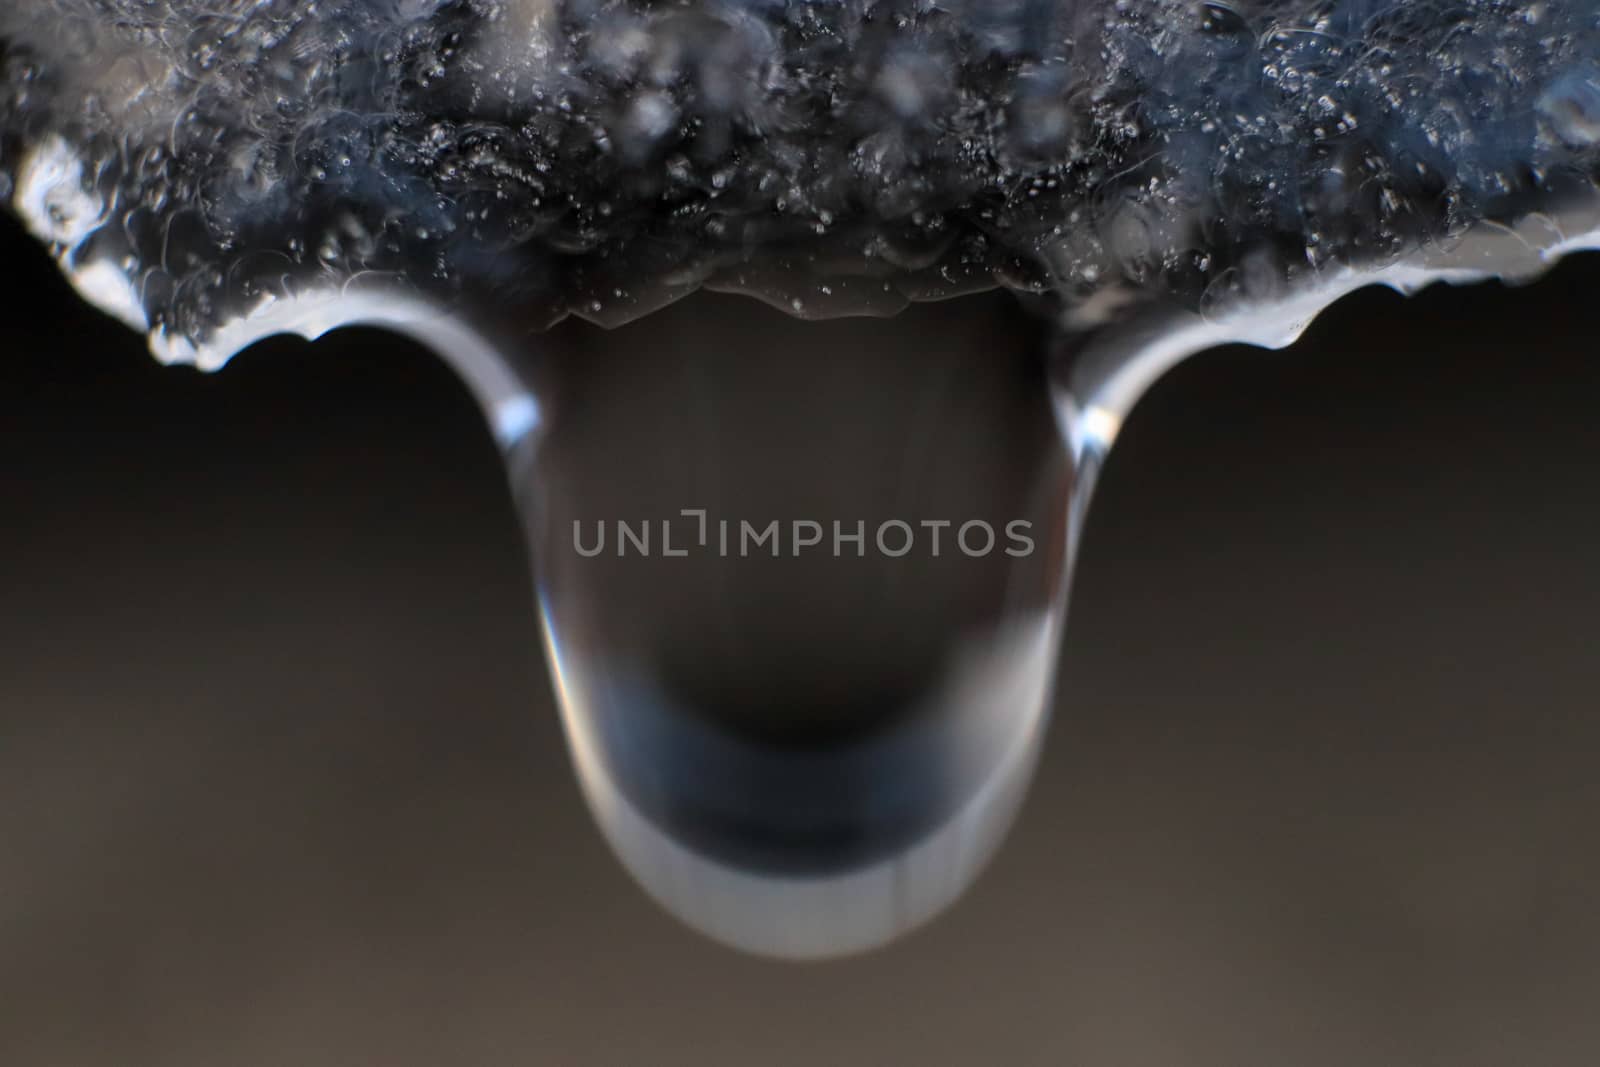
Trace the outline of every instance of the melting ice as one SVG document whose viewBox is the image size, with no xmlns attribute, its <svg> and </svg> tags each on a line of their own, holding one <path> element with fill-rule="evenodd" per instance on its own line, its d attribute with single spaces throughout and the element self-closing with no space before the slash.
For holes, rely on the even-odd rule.
<svg viewBox="0 0 1600 1067">
<path fill-rule="evenodd" d="M 652 894 L 693 925 L 740 948 L 801 958 L 865 949 L 911 929 L 957 898 L 1003 834 L 1032 767 L 1055 686 L 1054 665 L 1076 538 L 1096 472 L 1128 411 L 1161 372 L 1193 352 L 1227 342 L 1285 345 L 1326 305 L 1356 287 L 1530 276 L 1600 239 L 1600 6 L 1586 0 L 944 0 L 322 0 L 13 0 L 0 15 L 0 191 L 91 303 L 148 335 L 158 357 L 213 368 L 264 336 L 374 322 L 424 339 L 469 382 L 503 448 L 533 555 L 550 661 L 583 791 L 617 853 Z M 961 513 L 1034 522 L 1044 547 L 1022 561 L 915 558 L 580 562 L 562 547 L 565 521 L 658 517 L 682 506 L 877 521 Z"/>
</svg>

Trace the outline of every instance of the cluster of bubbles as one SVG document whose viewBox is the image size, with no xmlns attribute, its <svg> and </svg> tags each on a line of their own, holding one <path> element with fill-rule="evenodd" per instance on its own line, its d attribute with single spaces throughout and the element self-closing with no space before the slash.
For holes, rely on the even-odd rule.
<svg viewBox="0 0 1600 1067">
<path fill-rule="evenodd" d="M 1260 298 L 1334 267 L 1376 265 L 1489 220 L 1511 221 L 1592 189 L 1600 167 L 1600 6 L 1588 0 L 190 0 L 9 0 L 0 18 L 0 189 L 113 310 L 163 337 L 194 342 L 269 299 L 376 276 L 438 299 L 511 305 L 535 328 L 574 314 L 610 326 L 703 286 L 750 292 L 800 316 L 895 312 L 909 302 L 999 286 L 1037 295 L 1082 322 L 1153 295 L 1193 306 Z"/>
</svg>

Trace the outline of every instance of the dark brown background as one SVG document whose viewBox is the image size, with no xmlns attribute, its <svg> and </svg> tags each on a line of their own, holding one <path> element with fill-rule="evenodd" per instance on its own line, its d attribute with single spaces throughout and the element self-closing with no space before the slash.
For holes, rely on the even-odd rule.
<svg viewBox="0 0 1600 1067">
<path fill-rule="evenodd" d="M 795 967 L 741 957 L 683 930 L 635 889 L 591 826 L 571 778 L 540 657 L 526 569 L 493 448 L 467 396 L 428 354 L 371 334 L 263 345 L 217 377 L 155 367 L 133 335 L 79 307 L 44 256 L 8 227 L 0 392 L 0 1063 L 10 1067 L 276 1067 L 549 1064 L 1091 1064 L 1097 1067 L 1589 1064 L 1599 1043 L 1600 723 L 1600 367 L 1592 337 L 1600 261 L 1571 262 L 1536 288 L 1359 294 L 1322 319 L 1296 350 L 1212 352 L 1175 372 L 1138 411 L 1107 471 L 1081 563 L 1059 707 L 1036 789 L 991 871 L 951 914 L 887 951 L 844 963 Z"/>
</svg>

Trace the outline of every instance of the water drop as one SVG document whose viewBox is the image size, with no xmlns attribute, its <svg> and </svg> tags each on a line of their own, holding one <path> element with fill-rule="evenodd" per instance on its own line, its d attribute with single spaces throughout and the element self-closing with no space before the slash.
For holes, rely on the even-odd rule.
<svg viewBox="0 0 1600 1067">
<path fill-rule="evenodd" d="M 750 296 L 701 293 L 609 330 L 575 318 L 535 331 L 503 309 L 463 313 L 383 290 L 304 296 L 268 305 L 223 332 L 230 351 L 277 331 L 316 334 L 350 323 L 381 324 L 424 340 L 470 384 L 500 445 L 526 537 L 551 670 L 576 771 L 596 820 L 623 863 L 664 907 L 715 939 L 757 953 L 804 959 L 862 951 L 905 933 L 951 904 L 972 882 L 1006 832 L 1034 768 L 1053 704 L 1071 710 L 1071 679 L 1055 678 L 1072 568 L 1095 480 L 1129 412 L 1159 376 L 1192 353 L 1229 342 L 1287 345 L 1324 306 L 1361 285 L 1474 280 L 1541 236 L 1550 256 L 1600 235 L 1600 204 L 1561 220 L 1583 236 L 1550 246 L 1561 224 L 1552 218 L 1503 240 L 1496 229 L 1466 236 L 1447 258 L 1414 258 L 1378 271 L 1331 273 L 1314 286 L 1245 288 L 1204 315 L 1177 305 L 1110 312 L 1090 326 L 1053 314 L 1041 317 L 1004 290 L 915 305 L 894 316 L 799 320 Z M 218 348 L 189 353 L 204 366 L 219 362 Z"/>
<path fill-rule="evenodd" d="M 899 935 L 954 901 L 993 850 L 1023 793 L 1055 692 L 1071 708 L 1071 679 L 1054 678 L 1072 566 L 1095 478 L 1131 409 L 1153 381 L 1188 354 L 1226 342 L 1285 345 L 1326 305 L 1358 286 L 1532 278 L 1559 256 L 1600 243 L 1598 46 L 1585 5 L 1467 5 L 1458 12 L 1405 3 L 908 5 L 887 15 L 866 4 L 374 4 L 330 0 L 315 6 L 256 5 L 189 25 L 181 5 L 136 4 L 104 27 L 72 5 L 15 5 L 0 13 L 0 189 L 88 300 L 148 335 L 159 358 L 212 369 L 264 335 L 376 323 L 421 338 L 468 381 L 501 448 L 523 522 L 562 716 L 585 794 L 614 848 L 651 894 L 695 926 L 742 949 L 802 958 L 858 951 Z"/>
</svg>

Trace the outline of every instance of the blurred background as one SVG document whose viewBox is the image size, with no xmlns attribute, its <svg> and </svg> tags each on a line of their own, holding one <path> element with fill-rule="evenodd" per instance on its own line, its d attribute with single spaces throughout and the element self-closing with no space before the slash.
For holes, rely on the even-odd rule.
<svg viewBox="0 0 1600 1067">
<path fill-rule="evenodd" d="M 1179 368 L 1138 408 L 1106 470 L 1083 547 L 1054 722 L 1034 790 L 991 870 L 951 912 L 898 944 L 856 960 L 801 966 L 744 958 L 681 927 L 634 886 L 590 822 L 571 774 L 539 648 L 527 566 L 495 449 L 465 389 L 426 351 L 372 331 L 262 344 L 215 377 L 155 365 L 137 336 L 80 305 L 43 252 L 7 221 L 0 236 L 11 271 L 0 323 L 0 1063 L 8 1067 L 614 1064 L 1092 1064 L 1098 1067 L 1588 1064 L 1599 1042 L 1600 816 L 1600 373 L 1592 320 L 1600 257 L 1570 261 L 1535 287 L 1359 293 L 1325 315 L 1291 351 L 1215 350 Z"/>
</svg>

